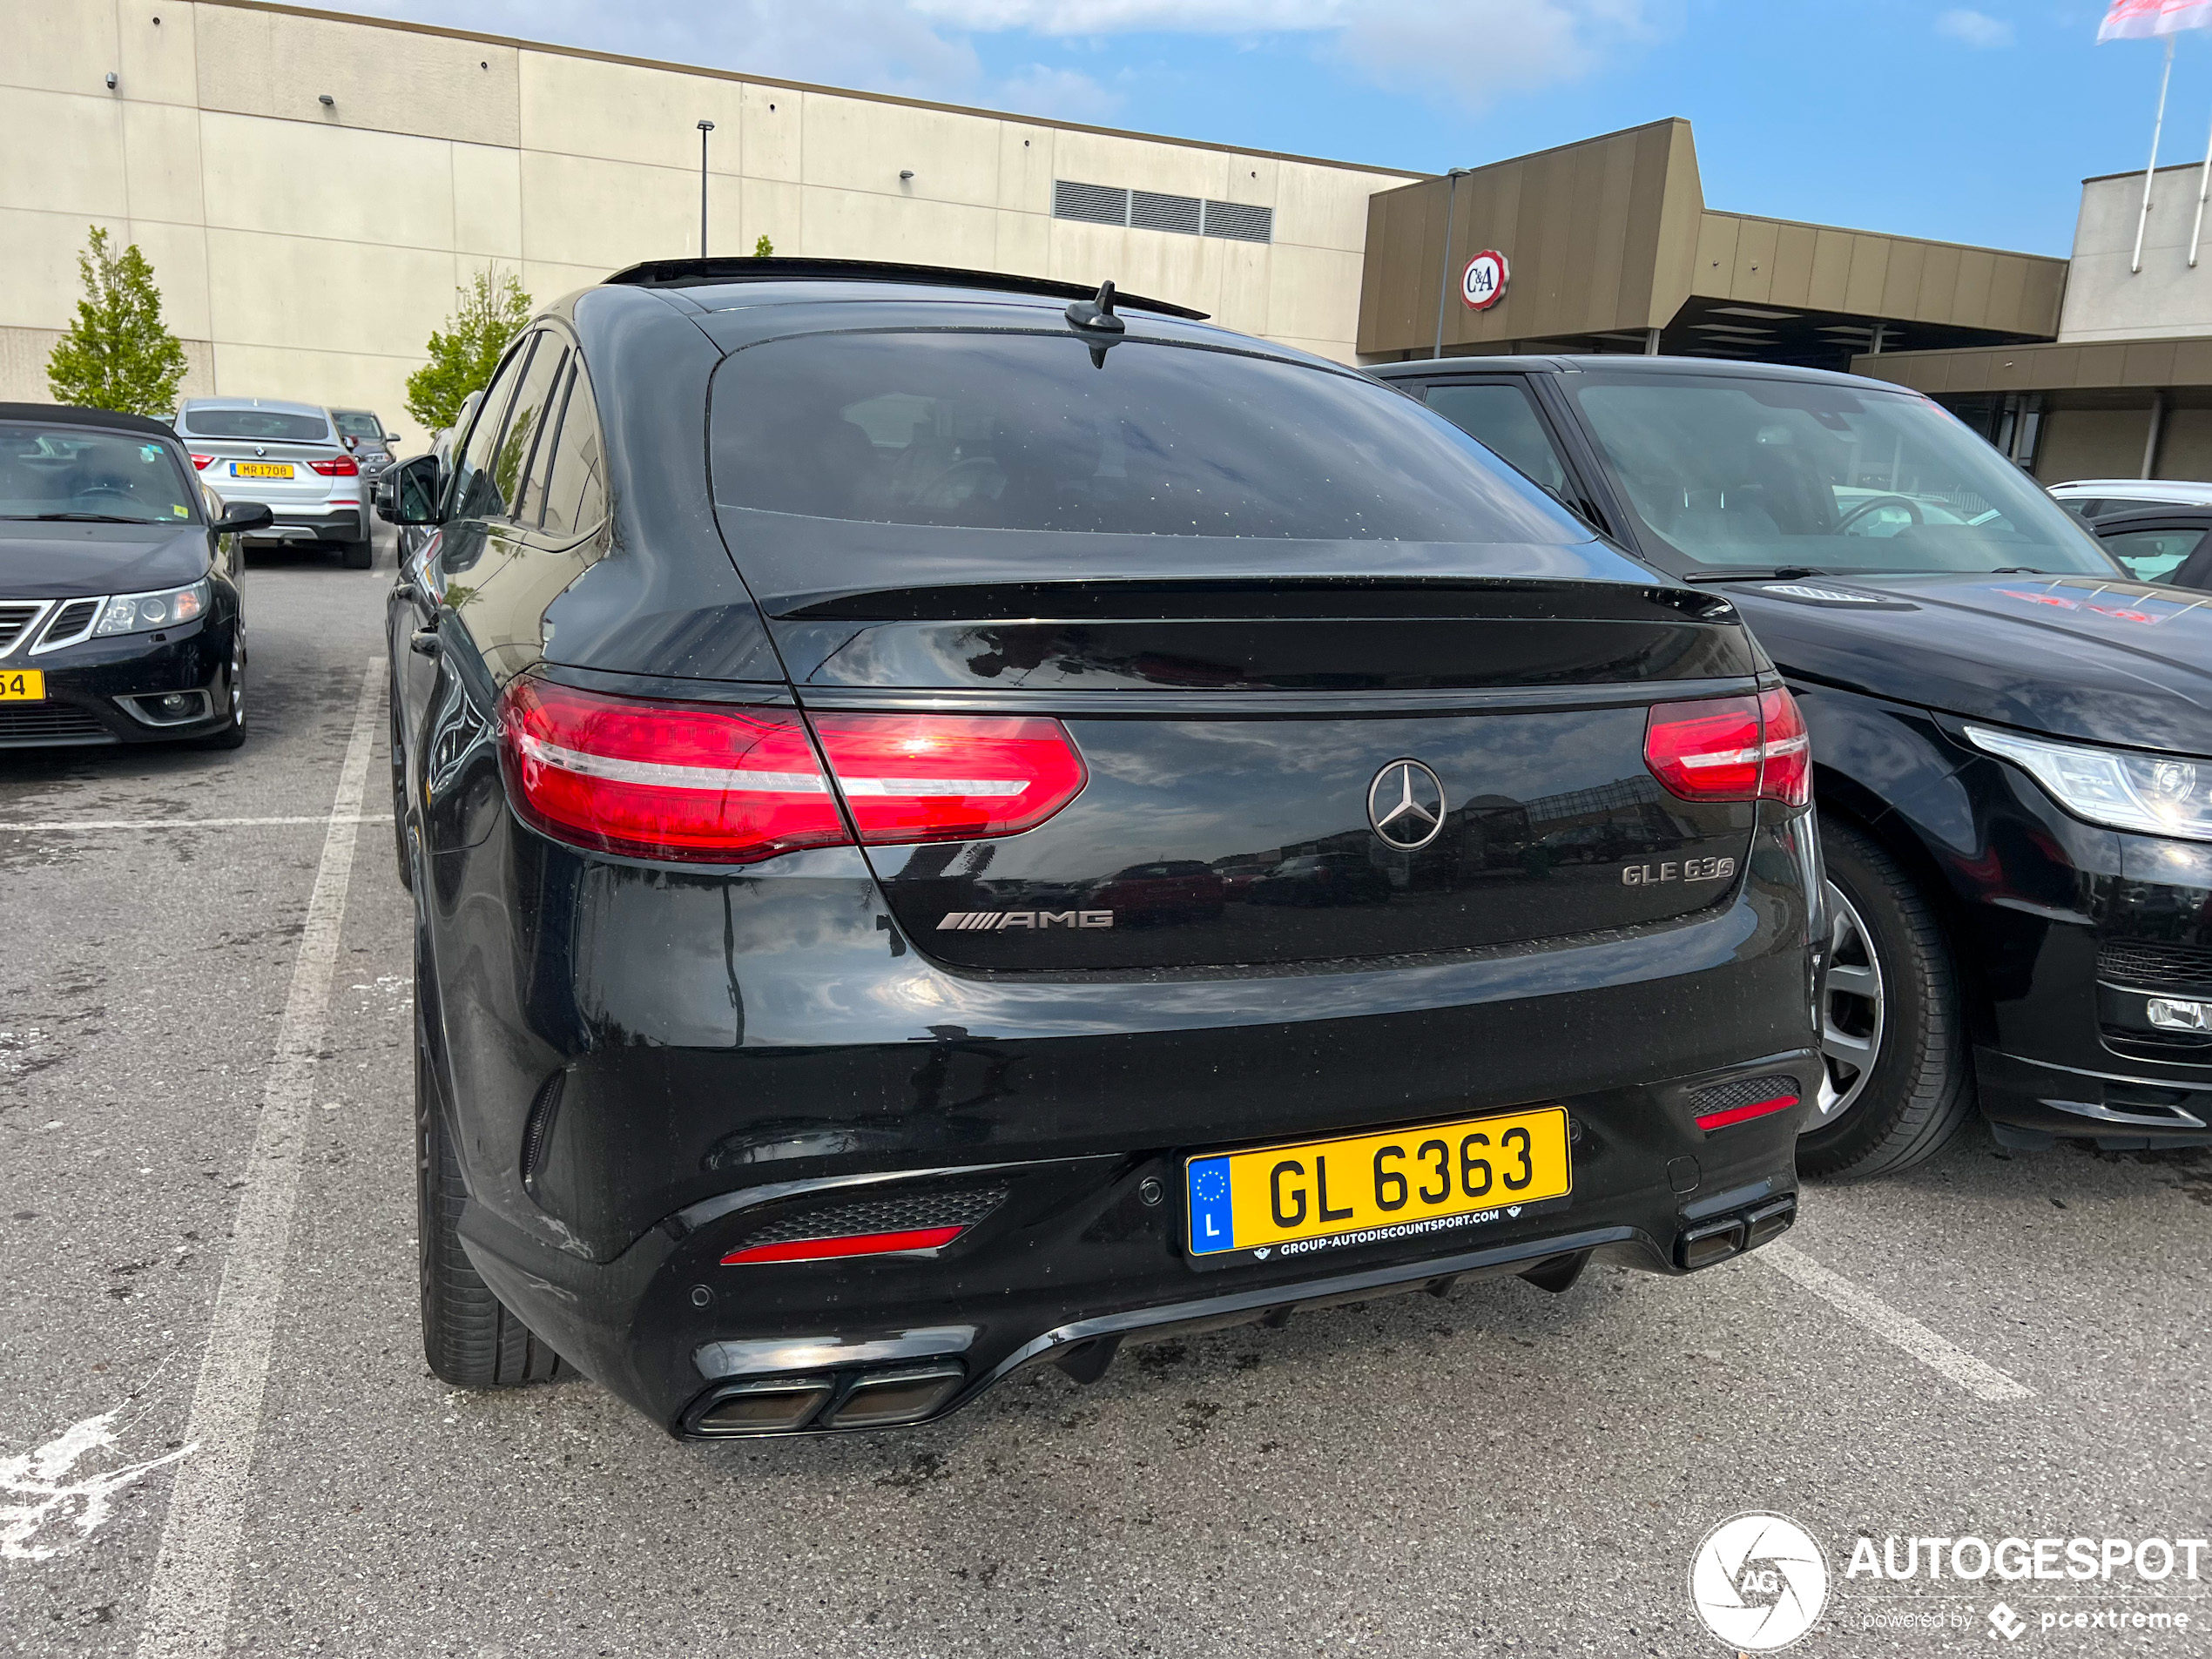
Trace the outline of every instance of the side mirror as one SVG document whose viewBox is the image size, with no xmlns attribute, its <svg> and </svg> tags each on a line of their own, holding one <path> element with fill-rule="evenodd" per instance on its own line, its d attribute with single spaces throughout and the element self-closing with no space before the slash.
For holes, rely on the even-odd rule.
<svg viewBox="0 0 2212 1659">
<path fill-rule="evenodd" d="M 226 503 L 223 514 L 214 521 L 211 528 L 215 533 L 223 534 L 246 532 L 267 528 L 273 523 L 273 516 L 270 508 L 262 503 L 241 502 Z"/>
<path fill-rule="evenodd" d="M 442 469 L 435 455 L 423 455 L 395 464 L 380 478 L 375 509 L 387 522 L 402 525 L 432 525 L 440 522 L 439 505 Z"/>
</svg>

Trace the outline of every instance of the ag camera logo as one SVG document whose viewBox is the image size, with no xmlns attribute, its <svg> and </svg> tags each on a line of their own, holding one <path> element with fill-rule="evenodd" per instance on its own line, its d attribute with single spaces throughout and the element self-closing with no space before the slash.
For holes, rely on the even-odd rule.
<svg viewBox="0 0 2212 1659">
<path fill-rule="evenodd" d="M 1829 1573 L 1824 1553 L 1807 1532 L 1785 1516 L 1750 1512 L 1723 1521 L 1707 1533 L 1694 1554 L 1689 1575 L 1690 1602 L 1709 1630 L 1729 1646 L 1748 1653 L 1777 1651 L 1796 1642 L 1815 1625 L 1827 1600 Z"/>
</svg>

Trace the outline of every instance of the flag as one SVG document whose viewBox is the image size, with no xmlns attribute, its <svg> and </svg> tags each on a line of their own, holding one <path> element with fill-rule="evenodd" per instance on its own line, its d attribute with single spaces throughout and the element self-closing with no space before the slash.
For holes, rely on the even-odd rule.
<svg viewBox="0 0 2212 1659">
<path fill-rule="evenodd" d="M 2189 29 L 2212 28 L 2212 0 L 2114 0 L 2097 32 L 2099 44 L 2109 40 L 2170 36 Z"/>
</svg>

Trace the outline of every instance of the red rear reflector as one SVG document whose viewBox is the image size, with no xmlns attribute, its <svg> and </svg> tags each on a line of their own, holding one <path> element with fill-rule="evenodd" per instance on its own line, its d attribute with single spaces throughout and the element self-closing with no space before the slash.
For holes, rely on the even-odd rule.
<svg viewBox="0 0 2212 1659">
<path fill-rule="evenodd" d="M 190 456 L 196 470 L 204 470 L 210 463 L 212 459 L 210 455 L 194 454 Z"/>
<path fill-rule="evenodd" d="M 1788 1094 L 1697 1116 L 1695 1121 L 1701 1130 L 1710 1131 L 1787 1109 L 1798 1104 L 1800 1096 Z"/>
<path fill-rule="evenodd" d="M 811 720 L 863 843 L 880 844 L 965 840 L 1015 833 L 1042 824 L 1072 801 L 1088 781 L 1083 762 L 1064 728 L 1055 719 L 978 716 L 815 714 Z"/>
<path fill-rule="evenodd" d="M 777 1243 L 734 1251 L 721 1258 L 722 1265 L 822 1259 L 933 1250 L 950 1243 L 967 1229 L 964 1225 L 949 1225 L 907 1231 Z"/>
<path fill-rule="evenodd" d="M 314 472 L 325 476 L 354 476 L 359 474 L 359 464 L 350 453 L 325 460 L 311 460 L 307 463 Z"/>
<path fill-rule="evenodd" d="M 1673 794 L 1689 800 L 1749 801 L 1764 798 L 1801 807 L 1810 801 L 1811 777 L 1809 735 L 1795 700 L 1785 689 L 1776 688 L 1759 694 L 1657 705 L 1649 709 L 1644 756 L 1650 772 Z"/>
<path fill-rule="evenodd" d="M 800 848 L 849 844 L 850 839 L 798 712 L 786 709 L 648 702 L 618 698 L 523 677 L 510 686 L 500 703 L 501 752 L 511 800 L 523 819 L 557 840 L 618 853 L 685 861 L 747 863 Z"/>
</svg>

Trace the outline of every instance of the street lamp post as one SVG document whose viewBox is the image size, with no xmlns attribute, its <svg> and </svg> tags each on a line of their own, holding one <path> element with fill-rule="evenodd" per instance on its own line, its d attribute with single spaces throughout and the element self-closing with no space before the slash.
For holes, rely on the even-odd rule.
<svg viewBox="0 0 2212 1659">
<path fill-rule="evenodd" d="M 704 259 L 707 253 L 708 177 L 708 135 L 714 130 L 715 123 L 708 119 L 701 119 L 696 124 L 701 136 L 700 211 L 700 255 Z"/>
<path fill-rule="evenodd" d="M 1451 260 L 1451 244 L 1454 225 L 1457 180 L 1472 170 L 1455 167 L 1448 171 L 1447 218 L 1440 260 L 1440 290 L 1433 357 L 1440 361 L 1446 305 L 1448 291 L 1448 272 Z"/>
</svg>

